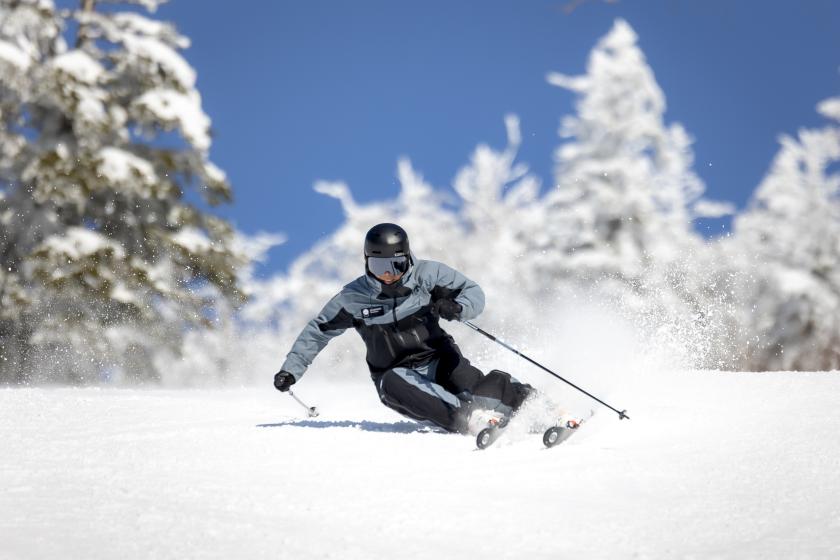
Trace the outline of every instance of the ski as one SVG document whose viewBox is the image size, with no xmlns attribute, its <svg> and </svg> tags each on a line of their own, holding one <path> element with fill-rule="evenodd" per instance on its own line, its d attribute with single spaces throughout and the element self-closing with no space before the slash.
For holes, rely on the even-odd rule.
<svg viewBox="0 0 840 560">
<path fill-rule="evenodd" d="M 594 411 L 590 411 L 589 416 L 584 419 L 573 421 L 569 421 L 564 424 L 558 424 L 552 425 L 547 428 L 537 426 L 530 429 L 529 433 L 534 434 L 538 434 L 542 433 L 542 441 L 546 448 L 552 448 L 562 443 L 572 436 L 581 426 L 585 422 L 594 415 Z M 480 450 L 488 448 L 499 439 L 511 421 L 506 419 L 498 425 L 492 425 L 481 430 L 476 437 L 476 447 Z"/>
<path fill-rule="evenodd" d="M 573 427 L 565 426 L 553 426 L 544 431 L 543 436 L 543 442 L 546 448 L 550 448 L 560 444 L 566 440 L 578 430 L 581 424 L 579 424 Z"/>
<path fill-rule="evenodd" d="M 479 450 L 485 449 L 494 443 L 502 434 L 509 423 L 509 419 L 506 418 L 498 424 L 489 426 L 481 430 L 476 437 L 476 445 Z"/>
<path fill-rule="evenodd" d="M 582 425 L 594 416 L 594 410 L 590 410 L 587 417 L 579 420 L 567 421 L 565 425 L 557 425 L 547 428 L 543 433 L 543 442 L 546 448 L 552 448 L 564 442 L 580 429 Z"/>
</svg>

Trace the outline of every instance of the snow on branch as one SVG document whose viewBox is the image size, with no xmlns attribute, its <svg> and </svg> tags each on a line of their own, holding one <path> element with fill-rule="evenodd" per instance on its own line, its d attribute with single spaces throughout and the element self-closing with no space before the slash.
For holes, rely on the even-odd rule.
<svg viewBox="0 0 840 560">
<path fill-rule="evenodd" d="M 827 118 L 840 122 L 840 97 L 834 97 L 825 100 L 820 103 L 817 108 L 818 112 Z"/>
<path fill-rule="evenodd" d="M 170 0 L 98 0 L 99 3 L 122 4 L 131 4 L 143 7 L 144 8 L 153 13 L 157 10 L 159 6 L 168 3 Z"/>
<path fill-rule="evenodd" d="M 185 94 L 169 89 L 154 89 L 144 93 L 132 103 L 131 109 L 138 117 L 140 121 L 148 125 L 160 123 L 167 127 L 179 129 L 184 136 L 197 150 L 206 151 L 211 144 L 210 131 L 210 120 L 201 108 L 201 102 L 199 94 L 195 91 Z"/>
<path fill-rule="evenodd" d="M 16 46 L 8 41 L 0 40 L 0 62 L 10 65 L 20 72 L 25 72 L 30 66 L 32 62 L 30 58 L 26 53 Z"/>
<path fill-rule="evenodd" d="M 91 85 L 96 83 L 102 78 L 105 73 L 105 69 L 100 64 L 84 51 L 75 49 L 57 56 L 51 62 L 52 67 L 63 74 L 63 78 L 68 78 L 80 83 Z"/>
<path fill-rule="evenodd" d="M 120 258 L 125 254 L 121 246 L 98 233 L 85 228 L 77 227 L 70 227 L 62 234 L 51 236 L 42 242 L 36 252 L 42 251 L 50 255 L 51 259 L 57 262 L 66 261 L 78 261 L 95 255 L 109 252 Z"/>
</svg>

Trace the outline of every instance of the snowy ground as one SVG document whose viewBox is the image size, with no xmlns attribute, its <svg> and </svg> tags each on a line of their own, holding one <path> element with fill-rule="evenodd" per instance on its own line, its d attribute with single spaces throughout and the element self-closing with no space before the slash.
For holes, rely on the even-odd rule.
<svg viewBox="0 0 840 560">
<path fill-rule="evenodd" d="M 476 451 L 470 438 L 420 431 L 378 404 L 370 384 L 327 384 L 309 378 L 297 388 L 300 396 L 319 405 L 323 415 L 310 421 L 288 396 L 257 389 L 181 391 L 94 389 L 0 389 L 0 558 L 122 558 L 337 558 L 840 558 L 840 417 L 837 413 L 840 373 L 758 374 L 682 373 L 642 383 L 615 403 L 627 408 L 633 419 L 622 422 L 603 408 L 581 432 L 557 449 L 545 450 L 537 437 L 503 440 L 487 451 Z"/>
</svg>

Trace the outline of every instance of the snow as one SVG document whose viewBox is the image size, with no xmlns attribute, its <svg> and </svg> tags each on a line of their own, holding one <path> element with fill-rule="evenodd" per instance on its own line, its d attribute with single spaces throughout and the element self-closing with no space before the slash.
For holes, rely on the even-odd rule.
<svg viewBox="0 0 840 560">
<path fill-rule="evenodd" d="M 28 69 L 30 64 L 30 60 L 26 53 L 13 44 L 6 41 L 0 40 L 0 60 L 12 65 L 22 72 Z"/>
<path fill-rule="evenodd" d="M 138 98 L 135 103 L 138 108 L 150 112 L 155 118 L 168 123 L 177 123 L 186 139 L 198 150 L 207 150 L 211 142 L 209 134 L 210 120 L 201 108 L 199 93 L 193 90 L 188 94 L 183 94 L 173 90 L 159 88 L 148 91 Z"/>
<path fill-rule="evenodd" d="M 136 178 L 140 179 L 142 185 L 153 185 L 157 180 L 157 176 L 152 165 L 146 160 L 124 150 L 112 147 L 107 147 L 100 150 L 98 155 L 100 160 L 98 167 L 98 172 L 115 185 L 129 184 Z"/>
<path fill-rule="evenodd" d="M 123 250 L 120 246 L 110 241 L 99 233 L 80 227 L 70 227 L 61 235 L 54 235 L 45 240 L 42 245 L 47 250 L 52 253 L 59 254 L 69 261 L 76 261 L 102 251 L 111 250 L 118 254 L 122 254 Z"/>
<path fill-rule="evenodd" d="M 171 236 L 172 242 L 184 248 L 191 253 L 200 253 L 212 250 L 212 242 L 204 232 L 197 228 L 191 227 L 183 227 L 176 233 Z"/>
<path fill-rule="evenodd" d="M 220 168 L 211 162 L 207 162 L 205 165 L 204 170 L 208 179 L 211 181 L 219 183 L 225 182 L 227 179 L 225 172 Z"/>
<path fill-rule="evenodd" d="M 840 97 L 835 97 L 826 100 L 820 103 L 817 108 L 819 113 L 828 118 L 840 121 Z"/>
<path fill-rule="evenodd" d="M 693 211 L 696 216 L 707 218 L 721 218 L 727 216 L 732 215 L 736 212 L 736 208 L 732 203 L 716 201 L 707 199 L 699 199 L 693 206 Z"/>
<path fill-rule="evenodd" d="M 156 12 L 156 11 L 160 5 L 165 3 L 170 0 L 136 0 L 135 3 L 142 6 L 151 12 Z"/>
<path fill-rule="evenodd" d="M 557 449 L 545 450 L 537 437 L 501 439 L 492 449 L 477 452 L 469 438 L 424 431 L 380 405 L 370 384 L 326 383 L 315 372 L 295 387 L 298 396 L 321 409 L 322 416 L 310 420 L 291 398 L 271 390 L 269 374 L 264 388 L 216 390 L 0 389 L 0 469 L 5 475 L 0 497 L 0 556 L 7 558 L 359 558 L 649 558 L 692 557 L 738 558 L 837 557 L 840 552 L 840 493 L 837 394 L 840 389 L 839 373 L 732 373 L 694 372 L 633 378 L 630 389 L 610 397 L 629 409 L 629 422 L 602 408 L 578 434 Z"/>
<path fill-rule="evenodd" d="M 171 23 L 167 22 L 156 21 L 140 15 L 128 12 L 111 14 L 110 18 L 111 22 L 118 27 L 140 36 L 163 38 L 167 39 L 180 48 L 188 48 L 190 45 L 190 40 L 186 37 L 180 36 Z M 185 76 L 196 75 L 192 69 L 184 73 Z M 169 66 L 180 66 L 180 63 L 176 62 Z M 172 53 L 166 53 L 171 57 Z"/>
<path fill-rule="evenodd" d="M 781 267 L 777 267 L 775 270 L 778 288 L 784 293 L 793 296 L 811 293 L 818 291 L 820 287 L 815 277 L 806 271 Z"/>
<path fill-rule="evenodd" d="M 105 72 L 104 68 L 96 61 L 83 51 L 79 50 L 73 50 L 57 56 L 53 59 L 52 64 L 61 71 L 79 82 L 86 84 L 95 84 Z"/>
<path fill-rule="evenodd" d="M 80 91 L 80 97 L 77 108 L 77 114 L 79 119 L 85 121 L 93 123 L 101 123 L 105 121 L 106 117 L 105 107 L 100 96 L 95 94 L 85 94 Z"/>
<path fill-rule="evenodd" d="M 180 86 L 185 90 L 191 90 L 195 86 L 196 74 L 192 67 L 173 49 L 154 37 L 146 37 L 127 33 L 123 37 L 126 49 L 136 56 L 150 60 L 173 76 Z"/>
<path fill-rule="evenodd" d="M 142 303 L 139 297 L 121 282 L 117 282 L 111 289 L 110 297 L 114 300 L 123 303 L 128 303 L 140 306 Z"/>
</svg>

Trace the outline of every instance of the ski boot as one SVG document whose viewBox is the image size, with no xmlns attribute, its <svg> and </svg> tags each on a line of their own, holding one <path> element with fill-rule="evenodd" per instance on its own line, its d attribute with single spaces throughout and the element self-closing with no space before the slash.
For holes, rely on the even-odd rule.
<svg viewBox="0 0 840 560">
<path fill-rule="evenodd" d="M 476 436 L 476 444 L 479 449 L 484 449 L 492 444 L 500 436 L 502 431 L 507 425 L 509 421 L 508 417 L 498 411 L 481 409 L 476 409 L 470 415 L 468 422 L 468 430 L 470 434 Z"/>
</svg>

